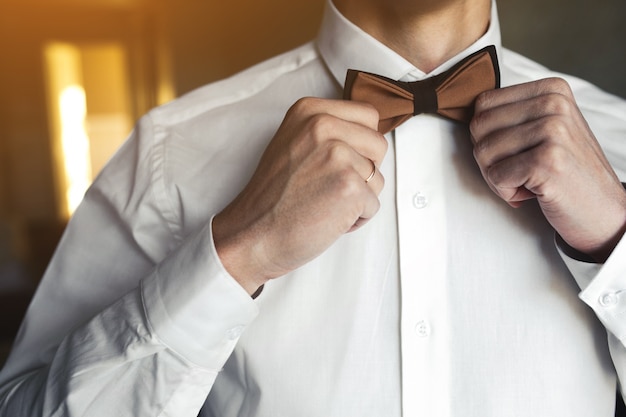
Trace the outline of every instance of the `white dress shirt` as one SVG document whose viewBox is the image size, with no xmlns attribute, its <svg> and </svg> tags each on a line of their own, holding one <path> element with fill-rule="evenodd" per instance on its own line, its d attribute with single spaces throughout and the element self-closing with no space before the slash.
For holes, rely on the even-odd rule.
<svg viewBox="0 0 626 417">
<path fill-rule="evenodd" d="M 210 220 L 243 188 L 288 108 L 301 96 L 340 98 L 346 69 L 355 68 L 403 80 L 418 80 L 443 71 L 468 54 L 492 43 L 498 48 L 504 86 L 555 75 L 543 67 L 501 47 L 498 19 L 494 4 L 490 28 L 479 41 L 428 75 L 422 72 L 346 20 L 329 2 L 317 40 L 226 80 L 204 87 L 146 115 L 94 184 L 71 221 L 28 312 L 11 355 L 0 376 L 0 416 L 85 416 L 346 417 L 350 416 L 461 417 L 606 417 L 613 416 L 617 372 L 626 372 L 626 296 L 626 243 L 622 242 L 604 265 L 585 264 L 558 253 L 553 233 L 533 200 L 514 210 L 494 195 L 484 182 L 474 160 L 466 126 L 431 115 L 417 115 L 388 135 L 390 149 L 380 169 L 386 180 L 379 214 L 361 230 L 344 236 L 318 258 L 289 275 L 269 282 L 254 301 L 222 267 L 212 242 Z M 621 178 L 626 178 L 626 103 L 580 80 L 566 76 L 587 119 Z"/>
</svg>

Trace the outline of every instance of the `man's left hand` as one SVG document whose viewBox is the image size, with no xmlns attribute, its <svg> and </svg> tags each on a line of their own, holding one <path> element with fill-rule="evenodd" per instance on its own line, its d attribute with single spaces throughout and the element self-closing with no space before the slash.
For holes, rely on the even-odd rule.
<svg viewBox="0 0 626 417">
<path fill-rule="evenodd" d="M 606 260 L 626 229 L 626 193 L 578 108 L 569 85 L 563 79 L 551 78 L 483 93 L 476 101 L 475 114 L 470 126 L 476 160 L 487 183 L 494 192 L 513 207 L 519 207 L 525 200 L 536 198 L 546 218 L 568 245 L 600 262 Z"/>
</svg>

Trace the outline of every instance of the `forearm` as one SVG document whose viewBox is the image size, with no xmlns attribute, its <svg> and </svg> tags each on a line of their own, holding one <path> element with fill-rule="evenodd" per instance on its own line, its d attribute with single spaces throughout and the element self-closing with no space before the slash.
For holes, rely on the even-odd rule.
<svg viewBox="0 0 626 417">
<path fill-rule="evenodd" d="M 0 402 L 0 416 L 28 415 L 35 416 L 72 415 L 135 415 L 137 410 L 146 415 L 196 416 L 212 386 L 216 376 L 233 350 L 243 329 L 257 314 L 256 305 L 239 285 L 223 271 L 212 246 L 212 236 L 208 225 L 188 239 L 149 274 L 140 285 L 67 335 L 62 341 L 49 365 L 41 365 L 34 371 L 24 374 L 37 365 L 32 363 L 25 366 L 13 363 L 5 372 Z M 37 350 L 36 346 L 25 344 L 29 351 Z"/>
<path fill-rule="evenodd" d="M 217 375 L 217 371 L 195 365 L 179 354 L 163 344 L 151 329 L 144 313 L 140 293 L 138 288 L 67 336 L 59 347 L 52 363 L 15 379 L 4 386 L 0 402 L 0 416 L 27 416 L 84 415 L 96 416 L 133 415 L 140 409 L 142 415 L 160 415 L 197 416 L 200 409 Z"/>
<path fill-rule="evenodd" d="M 101 173 L 71 221 L 30 306 L 11 355 L 0 375 L 0 416 L 97 414 L 116 415 L 159 415 L 158 411 L 178 403 L 175 415 L 196 415 L 217 373 L 230 354 L 237 340 L 232 329 L 249 323 L 256 314 L 255 303 L 222 268 L 213 246 L 209 218 L 189 227 L 196 232 L 184 238 L 177 233 L 180 219 L 163 184 L 163 167 L 154 155 L 159 147 L 149 118 L 144 118 L 131 138 Z"/>
</svg>

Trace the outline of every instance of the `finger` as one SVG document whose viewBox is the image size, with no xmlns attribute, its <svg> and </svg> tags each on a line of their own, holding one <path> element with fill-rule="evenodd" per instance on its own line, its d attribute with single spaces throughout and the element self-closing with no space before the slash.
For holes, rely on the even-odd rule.
<svg viewBox="0 0 626 417">
<path fill-rule="evenodd" d="M 349 124 L 344 134 L 338 137 L 358 152 L 362 156 L 373 161 L 377 167 L 381 165 L 388 148 L 388 143 L 385 137 L 375 129 L 372 129 L 356 123 L 348 122 Z"/>
<path fill-rule="evenodd" d="M 480 113 L 488 109 L 511 103 L 516 102 L 551 93 L 560 94 L 569 98 L 574 98 L 571 89 L 566 81 L 560 78 L 548 78 L 540 80 L 524 83 L 498 89 L 487 91 L 478 96 L 475 105 L 475 112 Z"/>
<path fill-rule="evenodd" d="M 343 120 L 363 125 L 377 131 L 379 119 L 378 111 L 370 104 L 361 102 L 341 100 L 324 99 L 312 97 L 306 97 L 297 101 L 292 107 L 290 111 L 306 116 L 312 116 L 318 114 L 327 114 Z"/>
<path fill-rule="evenodd" d="M 387 142 L 383 135 L 378 132 L 379 113 L 371 104 L 361 102 L 312 98 L 299 99 L 289 111 L 307 116 L 310 120 L 311 129 L 319 134 L 318 138 L 326 137 L 330 139 L 337 139 L 344 140 L 364 156 L 373 160 L 380 165 L 387 149 Z M 349 123 L 340 129 L 334 124 L 341 121 Z"/>
<path fill-rule="evenodd" d="M 528 122 L 550 116 L 564 116 L 569 118 L 577 113 L 577 107 L 574 101 L 564 95 L 557 93 L 548 93 L 542 95 L 533 97 L 510 103 L 506 103 L 493 108 L 486 109 L 476 114 L 470 124 L 470 130 L 472 139 L 475 143 L 480 141 L 486 136 L 498 130 L 511 126 L 521 125 Z"/>
<path fill-rule="evenodd" d="M 378 197 L 384 185 L 384 179 L 374 162 L 364 157 L 343 142 L 335 140 L 333 150 L 333 157 L 323 169 L 329 169 L 340 175 L 343 181 L 337 182 L 333 180 L 333 184 L 340 184 L 343 190 L 339 191 L 341 198 L 349 198 L 343 205 L 350 204 L 354 209 L 355 220 L 348 232 L 355 230 L 363 225 L 376 214 L 380 207 Z M 352 164 L 347 171 L 348 164 Z"/>
<path fill-rule="evenodd" d="M 357 181 L 367 185 L 377 195 L 379 195 L 384 185 L 384 179 L 377 166 L 374 161 L 363 156 L 343 141 L 333 141 L 332 144 L 331 154 L 325 160 L 327 161 L 324 168 L 336 169 L 336 172 L 345 174 L 344 167 L 350 166 L 358 175 L 355 177 Z"/>
<path fill-rule="evenodd" d="M 368 175 L 365 179 L 365 181 L 375 194 L 379 195 L 382 190 L 384 186 L 384 178 L 382 174 L 374 162 L 370 160 L 368 160 L 370 164 L 370 171 Z"/>
<path fill-rule="evenodd" d="M 349 232 L 355 231 L 364 225 L 371 220 L 380 208 L 380 202 L 378 199 L 376 194 L 371 190 L 364 198 L 365 202 L 362 214 L 355 222 L 349 230 Z"/>
<path fill-rule="evenodd" d="M 377 170 L 376 166 L 374 162 L 370 160 L 370 161 L 372 168 L 371 173 L 366 177 L 365 182 L 368 183 L 375 175 L 377 171 Z"/>
<path fill-rule="evenodd" d="M 558 128 L 552 127 L 555 123 L 553 115 L 536 120 L 531 121 L 521 125 L 508 127 L 504 127 L 487 135 L 476 142 L 474 148 L 474 156 L 479 166 L 487 168 L 502 160 L 527 151 L 538 145 L 546 140 L 550 140 L 551 135 Z"/>
<path fill-rule="evenodd" d="M 306 142 L 299 144 L 308 149 L 312 146 L 317 146 L 334 141 L 341 141 L 349 146 L 365 158 L 373 160 L 378 165 L 380 165 L 386 153 L 388 144 L 384 136 L 377 131 L 359 123 L 348 121 L 326 113 L 319 113 L 311 116 L 305 121 L 305 125 L 301 128 L 307 134 L 303 137 L 307 138 Z"/>
<path fill-rule="evenodd" d="M 526 200 L 537 196 L 542 197 L 547 193 L 547 186 L 555 168 L 549 164 L 545 162 L 558 157 L 547 156 L 545 155 L 556 155 L 556 148 L 547 146 L 543 144 L 528 151 L 502 160 L 487 169 L 487 180 L 504 200 L 508 202 L 517 202 Z"/>
</svg>

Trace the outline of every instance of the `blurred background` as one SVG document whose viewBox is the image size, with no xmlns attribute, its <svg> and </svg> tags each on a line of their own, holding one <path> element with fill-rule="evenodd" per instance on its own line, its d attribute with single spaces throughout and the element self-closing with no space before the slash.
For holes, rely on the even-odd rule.
<svg viewBox="0 0 626 417">
<path fill-rule="evenodd" d="M 308 41 L 316 35 L 325 0 L 269 0 L 255 1 L 175 0 L 0 0 L 0 347 L 1 364 L 34 289 L 45 268 L 69 216 L 94 176 L 127 135 L 137 118 L 151 108 L 204 84 L 230 75 L 255 63 Z M 626 1 L 617 0 L 498 0 L 504 45 L 523 53 L 554 69 L 586 78 L 608 91 L 626 98 L 626 82 L 623 76 L 626 65 Z"/>
</svg>

